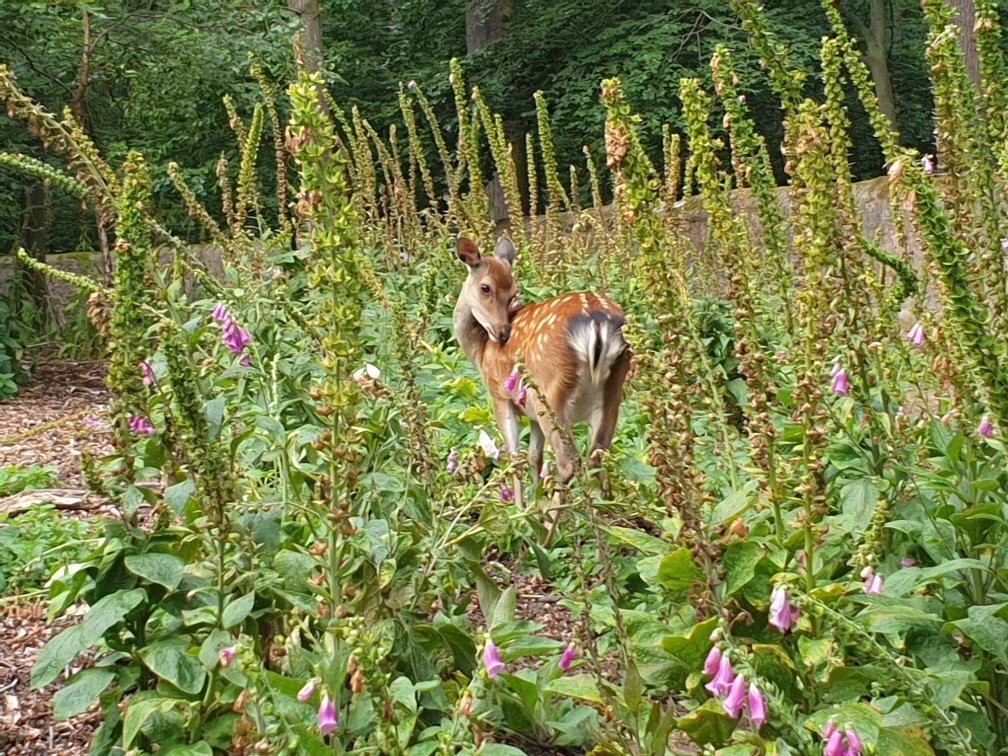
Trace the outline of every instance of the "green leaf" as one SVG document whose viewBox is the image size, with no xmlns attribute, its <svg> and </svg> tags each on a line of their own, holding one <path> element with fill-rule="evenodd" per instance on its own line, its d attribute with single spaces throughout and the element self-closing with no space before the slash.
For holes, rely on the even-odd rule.
<svg viewBox="0 0 1008 756">
<path fill-rule="evenodd" d="M 209 438 L 212 440 L 218 437 L 223 421 L 224 410 L 226 401 L 224 396 L 219 396 L 205 403 L 204 411 L 209 427 Z"/>
<path fill-rule="evenodd" d="M 639 709 L 642 697 L 643 683 L 640 673 L 635 662 L 630 658 L 626 671 L 623 689 L 624 700 L 630 711 L 636 714 Z"/>
<path fill-rule="evenodd" d="M 254 591 L 230 602 L 223 610 L 221 621 L 222 626 L 226 629 L 234 626 L 245 620 L 253 608 L 255 600 L 255 593 Z"/>
<path fill-rule="evenodd" d="M 732 491 L 715 506 L 710 519 L 710 525 L 716 525 L 728 522 L 739 515 L 749 507 L 749 495 L 758 487 L 758 481 L 750 480 L 739 489 Z"/>
<path fill-rule="evenodd" d="M 951 623 L 956 627 L 977 647 L 997 658 L 1004 662 L 1008 662 L 1008 622 L 995 615 L 1008 605 L 1002 602 L 1001 604 L 969 607 L 968 617 Z"/>
<path fill-rule="evenodd" d="M 828 660 L 833 648 L 834 642 L 832 638 L 825 638 L 811 639 L 803 635 L 799 637 L 798 644 L 800 654 L 803 661 L 809 668 L 814 668 L 824 663 Z"/>
<path fill-rule="evenodd" d="M 732 595 L 751 581 L 755 574 L 757 564 L 762 557 L 762 548 L 757 541 L 736 541 L 731 543 L 726 547 L 723 558 L 726 575 L 726 590 L 728 595 Z"/>
<path fill-rule="evenodd" d="M 158 751 L 159 756 L 213 756 L 213 750 L 209 744 L 204 741 L 199 742 L 191 745 L 172 745 L 162 750 Z"/>
<path fill-rule="evenodd" d="M 549 683 L 546 688 L 546 692 L 599 704 L 603 702 L 594 677 L 588 673 L 557 678 Z"/>
<path fill-rule="evenodd" d="M 711 699 L 706 701 L 697 709 L 678 719 L 676 726 L 691 738 L 698 745 L 712 744 L 718 746 L 726 742 L 735 728 L 735 720 L 728 716 L 718 701 Z"/>
<path fill-rule="evenodd" d="M 181 582 L 185 565 L 185 561 L 179 557 L 171 554 L 155 553 L 142 554 L 127 556 L 124 561 L 126 567 L 130 572 L 151 582 L 161 585 L 169 591 L 175 590 Z"/>
<path fill-rule="evenodd" d="M 175 515 L 179 515 L 188 503 L 196 489 L 195 480 L 188 479 L 166 488 L 163 497 L 164 502 Z"/>
<path fill-rule="evenodd" d="M 130 701 L 123 720 L 123 737 L 122 747 L 127 750 L 139 733 L 144 723 L 156 713 L 166 713 L 170 711 L 177 705 L 183 702 L 179 699 L 158 697 L 156 693 L 151 692 L 149 697 L 140 697 L 146 694 L 137 694 Z"/>
<path fill-rule="evenodd" d="M 82 639 L 87 646 L 92 645 L 103 639 L 105 632 L 110 628 L 122 621 L 130 612 L 148 597 L 143 589 L 137 588 L 130 590 L 121 590 L 104 597 L 94 604 L 81 624 Z"/>
<path fill-rule="evenodd" d="M 844 531 L 858 538 L 863 533 L 870 523 L 876 508 L 878 497 L 878 489 L 871 478 L 866 477 L 848 483 L 841 489 L 841 508 L 842 514 L 836 519 Z"/>
<path fill-rule="evenodd" d="M 700 579 L 700 574 L 693 561 L 691 550 L 685 546 L 677 549 L 662 559 L 658 572 L 658 581 L 660 585 L 667 589 L 673 597 L 685 597 L 689 592 L 693 583 Z"/>
<path fill-rule="evenodd" d="M 64 630 L 49 641 L 41 650 L 31 672 L 31 689 L 39 689 L 49 684 L 87 647 L 82 638 L 80 626 L 75 625 Z"/>
<path fill-rule="evenodd" d="M 514 586 L 510 586 L 501 593 L 493 609 L 492 615 L 488 620 L 488 626 L 492 629 L 498 626 L 512 621 L 515 615 L 517 598 Z"/>
<path fill-rule="evenodd" d="M 101 694 L 116 676 L 115 670 L 106 668 L 89 668 L 79 672 L 69 679 L 65 687 L 56 692 L 53 698 L 53 713 L 56 720 L 65 720 L 75 716 L 85 711 L 96 702 Z"/>
<path fill-rule="evenodd" d="M 140 656 L 148 668 L 160 678 L 169 682 L 184 692 L 195 695 L 200 693 L 206 680 L 206 671 L 197 656 L 188 653 L 185 638 L 176 638 L 168 640 L 156 642 L 140 650 Z"/>
</svg>

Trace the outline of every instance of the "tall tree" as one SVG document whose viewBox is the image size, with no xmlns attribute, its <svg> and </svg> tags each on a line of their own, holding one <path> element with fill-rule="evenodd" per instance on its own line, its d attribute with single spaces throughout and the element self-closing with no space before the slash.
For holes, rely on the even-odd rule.
<svg viewBox="0 0 1008 756">
<path fill-rule="evenodd" d="M 951 0 L 951 5 L 957 9 L 955 20 L 960 29 L 960 40 L 964 56 L 967 71 L 972 81 L 979 87 L 980 83 L 980 75 L 979 58 L 975 28 L 976 18 L 974 0 Z"/>
<path fill-rule="evenodd" d="M 865 46 L 864 59 L 873 77 L 876 96 L 881 110 L 893 125 L 897 126 L 895 102 L 889 66 L 889 56 L 890 38 L 889 19 L 891 11 L 890 0 L 868 0 L 868 24 L 865 23 L 860 14 L 848 10 L 847 17 L 851 19 L 859 35 L 864 40 Z"/>
<path fill-rule="evenodd" d="M 300 45 L 308 71 L 320 71 L 324 57 L 321 15 L 319 0 L 289 0 L 289 9 L 299 17 L 301 26 L 299 34 Z"/>
</svg>

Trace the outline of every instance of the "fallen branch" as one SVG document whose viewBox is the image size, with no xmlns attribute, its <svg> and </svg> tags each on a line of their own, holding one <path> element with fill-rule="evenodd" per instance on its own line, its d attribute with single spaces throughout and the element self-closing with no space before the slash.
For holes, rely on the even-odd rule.
<svg viewBox="0 0 1008 756">
<path fill-rule="evenodd" d="M 49 504 L 60 510 L 91 510 L 99 506 L 105 500 L 84 488 L 66 488 L 64 489 L 42 489 L 26 490 L 0 499 L 0 515 L 16 516 L 35 506 Z"/>
</svg>

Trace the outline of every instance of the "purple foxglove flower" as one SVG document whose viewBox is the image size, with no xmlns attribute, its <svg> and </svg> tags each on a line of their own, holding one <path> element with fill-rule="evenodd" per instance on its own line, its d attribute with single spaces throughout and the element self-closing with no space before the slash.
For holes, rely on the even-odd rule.
<svg viewBox="0 0 1008 756">
<path fill-rule="evenodd" d="M 307 702 L 313 695 L 315 688 L 315 684 L 314 680 L 309 680 L 299 691 L 296 696 L 298 701 L 303 702 Z"/>
<path fill-rule="evenodd" d="M 223 303 L 219 303 L 212 309 L 212 317 L 216 322 L 225 323 L 231 320 L 231 316 Z"/>
<path fill-rule="evenodd" d="M 830 376 L 834 378 L 841 369 L 839 362 L 839 357 L 835 359 L 830 371 Z"/>
<path fill-rule="evenodd" d="M 542 466 L 539 472 L 540 479 L 544 479 L 548 476 L 549 472 L 549 467 L 548 462 L 543 462 Z"/>
<path fill-rule="evenodd" d="M 883 590 L 883 580 L 878 574 L 872 574 L 871 576 L 865 579 L 864 588 L 865 593 L 869 595 L 880 595 Z"/>
<path fill-rule="evenodd" d="M 744 675 L 740 674 L 735 677 L 731 685 L 729 692 L 722 705 L 726 713 L 733 718 L 739 718 L 744 705 L 746 696 L 745 689 L 745 680 Z"/>
<path fill-rule="evenodd" d="M 139 435 L 148 437 L 154 434 L 154 427 L 149 421 L 149 420 L 141 416 L 134 415 L 129 418 L 128 423 L 129 428 Z"/>
<path fill-rule="evenodd" d="M 905 557 L 900 560 L 901 567 L 906 568 L 914 567 L 918 563 L 913 558 Z"/>
<path fill-rule="evenodd" d="M 922 167 L 926 175 L 933 175 L 936 170 L 936 159 L 931 155 L 927 155 L 922 158 Z"/>
<path fill-rule="evenodd" d="M 527 389 L 525 386 L 521 386 L 518 391 L 515 402 L 519 407 L 524 407 L 526 402 L 527 396 Z"/>
<path fill-rule="evenodd" d="M 490 678 L 496 677 L 500 672 L 504 670 L 506 665 L 502 661 L 497 648 L 492 640 L 488 638 L 483 655 L 483 663 Z"/>
<path fill-rule="evenodd" d="M 788 632 L 795 626 L 799 612 L 798 608 L 790 605 L 786 590 L 783 586 L 777 586 L 771 594 L 771 600 L 768 623 L 783 632 Z"/>
<path fill-rule="evenodd" d="M 733 682 L 734 676 L 730 661 L 728 657 L 723 655 L 718 666 L 717 672 L 712 680 L 704 686 L 713 696 L 718 697 L 725 695 L 729 690 Z"/>
<path fill-rule="evenodd" d="M 827 740 L 826 746 L 824 747 L 823 756 L 843 756 L 843 737 L 839 730 L 834 730 L 830 735 Z"/>
<path fill-rule="evenodd" d="M 565 649 L 561 657 L 558 667 L 565 672 L 568 671 L 576 656 L 574 643 L 572 641 Z"/>
<path fill-rule="evenodd" d="M 514 498 L 514 491 L 508 486 L 504 483 L 500 483 L 500 500 L 505 503 L 512 501 Z"/>
<path fill-rule="evenodd" d="M 324 735 L 328 735 L 339 727 L 339 722 L 334 703 L 327 692 L 325 692 L 318 711 L 317 719 L 320 732 Z"/>
<path fill-rule="evenodd" d="M 513 393 L 517 388 L 520 375 L 518 368 L 516 366 L 509 375 L 505 382 L 504 387 L 509 393 Z"/>
<path fill-rule="evenodd" d="M 722 653 L 719 648 L 715 645 L 711 649 L 706 658 L 703 669 L 704 674 L 710 675 L 714 675 L 718 669 L 722 658 Z"/>
<path fill-rule="evenodd" d="M 448 473 L 453 475 L 458 471 L 458 451 L 453 447 L 448 455 L 446 468 Z"/>
<path fill-rule="evenodd" d="M 988 415 L 984 415 L 981 420 L 976 431 L 984 438 L 993 438 L 995 434 L 995 428 Z"/>
<path fill-rule="evenodd" d="M 240 355 L 251 342 L 250 336 L 247 331 L 239 326 L 233 321 L 229 321 L 224 325 L 224 329 L 222 337 L 223 342 L 233 354 Z"/>
<path fill-rule="evenodd" d="M 220 649 L 219 654 L 218 653 L 220 665 L 225 668 L 230 667 L 235 657 L 236 652 L 234 646 L 229 646 Z"/>
<path fill-rule="evenodd" d="M 239 362 L 240 365 L 244 367 L 248 367 L 250 364 L 250 359 L 249 355 L 244 355 Z"/>
<path fill-rule="evenodd" d="M 154 382 L 155 378 L 152 368 L 149 362 L 144 360 L 139 363 L 139 365 L 142 375 L 142 381 L 145 385 L 149 385 Z"/>
<path fill-rule="evenodd" d="M 846 728 L 845 733 L 847 748 L 845 751 L 845 756 L 859 756 L 861 749 L 861 743 L 857 735 L 856 731 L 851 728 Z"/>
<path fill-rule="evenodd" d="M 748 706 L 751 719 L 757 730 L 759 729 L 766 720 L 767 714 L 765 700 L 762 693 L 754 682 L 749 684 L 748 695 Z"/>
<path fill-rule="evenodd" d="M 829 739 L 832 735 L 837 729 L 835 722 L 831 719 L 829 719 L 824 726 L 821 734 L 824 739 Z"/>
<path fill-rule="evenodd" d="M 1008 237 L 1005 237 L 1001 239 L 1001 245 L 1002 251 L 1006 254 L 1008 254 Z"/>
<path fill-rule="evenodd" d="M 845 369 L 841 368 L 834 374 L 831 386 L 831 391 L 841 396 L 845 396 L 848 394 L 849 386 L 847 374 Z"/>
<path fill-rule="evenodd" d="M 410 80 L 407 85 L 408 90 L 412 90 L 416 88 L 417 84 L 414 80 Z"/>
<path fill-rule="evenodd" d="M 479 443 L 486 456 L 498 461 L 501 456 L 501 452 L 493 440 L 485 430 L 481 430 L 479 436 Z"/>
<path fill-rule="evenodd" d="M 905 336 L 910 341 L 912 345 L 918 348 L 922 346 L 925 340 L 925 333 L 923 328 L 920 323 L 916 323 Z"/>
</svg>

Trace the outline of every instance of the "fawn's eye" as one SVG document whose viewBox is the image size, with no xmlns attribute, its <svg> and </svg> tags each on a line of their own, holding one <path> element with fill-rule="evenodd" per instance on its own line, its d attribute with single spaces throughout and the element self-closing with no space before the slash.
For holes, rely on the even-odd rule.
<svg viewBox="0 0 1008 756">
<path fill-rule="evenodd" d="M 491 293 L 491 287 L 487 284 L 482 284 L 480 287 L 482 293 L 487 294 Z"/>
</svg>

